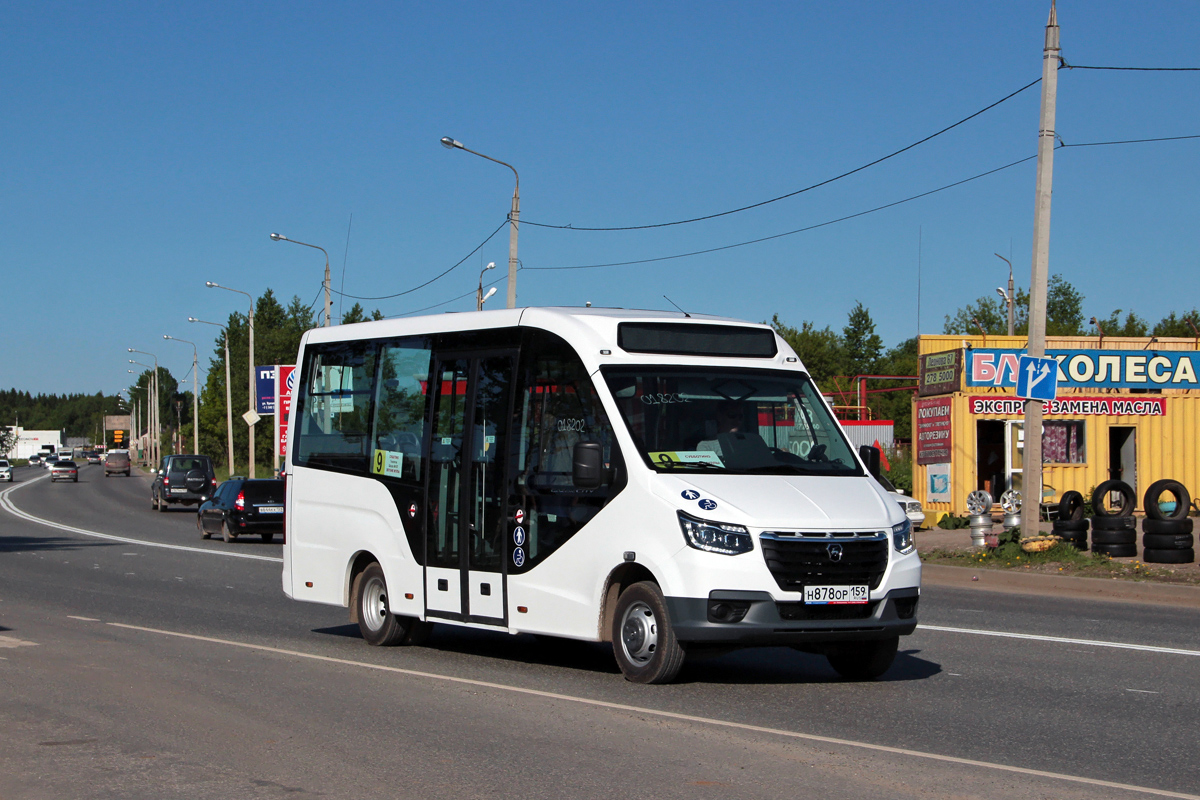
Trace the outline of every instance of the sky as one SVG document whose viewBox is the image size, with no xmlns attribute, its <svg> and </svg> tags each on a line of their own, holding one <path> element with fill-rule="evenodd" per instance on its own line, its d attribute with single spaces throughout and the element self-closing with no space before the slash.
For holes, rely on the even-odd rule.
<svg viewBox="0 0 1200 800">
<path fill-rule="evenodd" d="M 869 309 L 887 347 L 920 333 L 941 333 L 946 315 L 1007 283 L 1009 257 L 1018 287 L 1029 285 L 1036 169 L 1034 160 L 872 214 L 864 212 L 985 173 L 1036 153 L 1041 85 L 877 165 L 786 199 L 708 220 L 636 230 L 584 231 L 564 228 L 649 226 L 714 215 L 795 192 L 871 163 L 969 116 L 1039 79 L 1049 0 L 584 3 L 160 2 L 82 3 L 12 1 L 0 4 L 0 261 L 9 337 L 0 354 L 0 385 L 37 393 L 114 392 L 131 384 L 126 347 L 149 351 L 180 380 L 191 370 L 191 347 L 162 339 L 166 333 L 200 345 L 203 379 L 218 329 L 187 323 L 188 316 L 220 322 L 248 305 L 244 296 L 206 287 L 205 281 L 321 307 L 322 252 L 269 238 L 272 231 L 328 250 L 335 289 L 357 301 L 388 316 L 472 310 L 481 268 L 495 261 L 483 282 L 501 281 L 487 308 L 504 307 L 513 173 L 502 165 L 438 144 L 443 135 L 516 168 L 520 176 L 518 305 L 584 305 L 666 309 L 840 329 L 857 301 Z M 1200 305 L 1200 138 L 1177 141 L 1059 149 L 1055 154 L 1049 266 L 1083 293 L 1085 317 L 1132 310 L 1150 322 Z M 1200 72 L 1064 70 L 1058 72 L 1057 133 L 1067 145 L 1200 134 Z M 1073 66 L 1200 67 L 1200 3 L 1063 0 L 1057 5 L 1064 59 Z M 334 319 L 355 301 L 334 293 Z"/>
</svg>

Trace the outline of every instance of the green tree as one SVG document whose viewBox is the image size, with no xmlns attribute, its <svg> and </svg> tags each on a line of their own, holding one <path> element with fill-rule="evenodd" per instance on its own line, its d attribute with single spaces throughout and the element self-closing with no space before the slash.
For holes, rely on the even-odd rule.
<svg viewBox="0 0 1200 800">
<path fill-rule="evenodd" d="M 1059 274 L 1050 276 L 1047 289 L 1046 336 L 1084 336 L 1084 317 L 1082 308 L 1084 296 Z"/>
<path fill-rule="evenodd" d="M 1196 329 L 1200 329 L 1200 311 L 1194 309 L 1178 317 L 1174 311 L 1157 323 L 1151 332 L 1152 336 L 1167 337 L 1182 337 L 1191 338 L 1197 336 Z"/>
<path fill-rule="evenodd" d="M 1056 274 L 1050 277 L 1047 287 L 1047 304 L 1046 335 L 1051 336 L 1075 336 L 1084 335 L 1083 297 L 1062 275 Z M 981 326 L 987 335 L 1003 335 L 1007 333 L 1007 304 L 999 297 L 993 298 L 986 295 L 945 317 L 943 333 L 955 335 L 977 335 Z M 1029 292 L 1024 288 L 1016 288 L 1014 302 L 1014 335 L 1028 335 Z"/>
<path fill-rule="evenodd" d="M 812 322 L 804 321 L 799 329 L 784 324 L 776 313 L 770 323 L 775 330 L 799 356 L 809 374 L 819 387 L 825 388 L 829 380 L 835 376 L 844 374 L 844 350 L 841 337 L 828 326 L 822 329 L 816 329 Z"/>
<path fill-rule="evenodd" d="M 351 309 L 343 314 L 341 324 L 350 324 L 369 320 L 376 321 L 381 320 L 385 317 L 379 309 L 373 310 L 369 319 L 360 303 L 356 302 Z"/>
<path fill-rule="evenodd" d="M 881 337 L 875 332 L 876 326 L 868 310 L 859 301 L 849 313 L 847 325 L 843 328 L 844 366 L 849 376 L 864 374 L 878 374 L 879 364 L 883 351 L 883 343 Z"/>
<path fill-rule="evenodd" d="M 1126 315 L 1124 321 L 1119 320 L 1123 309 L 1117 309 L 1108 318 L 1102 319 L 1096 318 L 1105 336 L 1130 337 L 1145 337 L 1149 329 L 1148 322 L 1131 311 Z"/>
</svg>

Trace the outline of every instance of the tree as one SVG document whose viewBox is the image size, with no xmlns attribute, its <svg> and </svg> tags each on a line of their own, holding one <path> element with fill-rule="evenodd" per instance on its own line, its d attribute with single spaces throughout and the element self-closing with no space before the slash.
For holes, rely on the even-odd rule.
<svg viewBox="0 0 1200 800">
<path fill-rule="evenodd" d="M 810 376 L 820 387 L 824 387 L 831 377 L 843 374 L 844 350 L 841 338 L 830 328 L 816 329 L 812 322 L 804 321 L 799 329 L 784 324 L 776 313 L 770 323 L 775 330 L 799 356 Z"/>
<path fill-rule="evenodd" d="M 864 374 L 878 374 L 879 364 L 883 349 L 882 339 L 875 331 L 876 326 L 868 310 L 858 301 L 853 309 L 849 312 L 847 325 L 843 329 L 843 336 L 845 359 L 845 368 L 849 376 Z"/>
<path fill-rule="evenodd" d="M 1084 296 L 1060 275 L 1056 274 L 1050 277 L 1047 288 L 1046 329 L 1046 336 L 1084 336 L 1084 317 L 1082 307 Z"/>
<path fill-rule="evenodd" d="M 350 324 L 369 320 L 364 310 L 360 303 L 356 302 L 351 309 L 343 314 L 341 324 Z M 373 321 L 383 320 L 384 316 L 378 308 L 371 312 L 369 319 Z"/>
<path fill-rule="evenodd" d="M 1117 309 L 1106 319 L 1097 318 L 1100 326 L 1105 336 L 1128 337 L 1145 337 L 1149 329 L 1147 321 L 1139 317 L 1131 310 L 1126 316 L 1124 322 L 1120 322 L 1121 309 Z"/>
<path fill-rule="evenodd" d="M 1200 311 L 1194 308 L 1180 317 L 1173 311 L 1157 323 L 1151 332 L 1153 336 L 1164 337 L 1182 337 L 1191 338 L 1197 336 L 1196 329 L 1200 329 Z"/>
<path fill-rule="evenodd" d="M 1082 307 L 1084 296 L 1059 274 L 1055 274 L 1049 279 L 1047 287 L 1047 304 L 1046 335 L 1051 336 L 1079 336 L 1084 334 L 1084 319 Z M 1003 335 L 1007 333 L 1007 305 L 1003 299 L 984 295 L 973 303 L 957 310 L 953 316 L 946 315 L 943 330 L 944 334 L 963 335 L 977 335 L 981 326 L 987 335 Z M 1027 289 L 1016 288 L 1014 300 L 1014 334 L 1024 336 L 1028 334 L 1029 293 Z"/>
<path fill-rule="evenodd" d="M 0 455 L 7 457 L 12 457 L 17 441 L 17 436 L 16 432 L 13 428 L 5 427 L 0 427 Z"/>
</svg>

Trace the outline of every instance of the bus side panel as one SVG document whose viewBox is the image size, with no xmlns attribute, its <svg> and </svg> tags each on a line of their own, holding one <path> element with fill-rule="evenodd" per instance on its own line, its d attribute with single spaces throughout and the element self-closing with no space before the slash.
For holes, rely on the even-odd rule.
<svg viewBox="0 0 1200 800">
<path fill-rule="evenodd" d="M 420 617 L 425 609 L 421 567 L 413 557 L 393 497 L 381 483 L 372 479 L 294 466 L 290 478 L 287 547 L 290 551 L 293 599 L 345 606 L 349 604 L 349 572 L 352 559 L 362 552 L 369 552 L 381 563 L 388 584 L 389 606 L 394 613 Z"/>
<path fill-rule="evenodd" d="M 635 562 L 649 571 L 667 595 L 682 582 L 674 556 L 684 545 L 674 512 L 640 486 L 630 485 L 610 502 L 578 533 L 560 547 L 539 566 L 527 573 L 509 576 L 509 617 L 511 630 L 593 641 L 601 639 L 600 616 L 608 575 L 625 562 L 625 553 L 633 553 Z M 519 607 L 528 609 L 521 614 Z"/>
</svg>

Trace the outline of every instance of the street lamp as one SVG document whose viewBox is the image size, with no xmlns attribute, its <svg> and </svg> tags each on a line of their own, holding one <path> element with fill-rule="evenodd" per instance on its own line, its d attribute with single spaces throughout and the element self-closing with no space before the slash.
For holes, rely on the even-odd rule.
<svg viewBox="0 0 1200 800">
<path fill-rule="evenodd" d="M 248 411 L 245 417 L 249 428 L 248 471 L 250 479 L 255 479 L 255 424 L 258 415 L 255 409 L 255 373 L 256 369 L 254 361 L 254 299 L 249 293 L 223 286 L 208 280 L 205 285 L 209 288 L 219 288 L 245 295 L 250 301 L 248 320 L 249 357 L 248 372 Z"/>
<path fill-rule="evenodd" d="M 489 262 L 486 267 L 481 270 L 479 276 L 479 285 L 477 291 L 477 310 L 482 310 L 484 300 L 482 284 L 483 275 L 487 271 L 495 268 L 495 262 Z M 491 291 L 489 291 L 488 297 L 495 293 L 494 286 Z"/>
<path fill-rule="evenodd" d="M 1009 275 L 1007 293 L 1002 289 L 998 287 L 997 291 L 1007 304 L 1008 318 L 1008 334 L 1010 337 L 1014 335 L 1014 293 L 1013 270 L 1011 262 L 1006 258 L 997 253 L 993 253 L 999 258 L 1007 263 L 1009 267 Z"/>
<path fill-rule="evenodd" d="M 234 461 L 231 390 L 230 372 L 229 335 L 226 326 L 192 317 L 188 317 L 189 323 L 202 323 L 216 326 L 222 329 L 224 336 L 225 362 L 225 379 L 226 399 L 227 435 L 228 476 L 232 477 L 234 473 Z"/>
<path fill-rule="evenodd" d="M 510 222 L 509 263 L 507 298 L 507 308 L 516 308 L 516 276 L 518 263 L 517 256 L 517 251 L 519 216 L 519 176 L 516 170 L 512 165 L 465 147 L 462 143 L 450 137 L 441 137 L 441 144 L 448 149 L 460 149 L 507 167 L 513 171 L 516 181 L 509 218 Z"/>
<path fill-rule="evenodd" d="M 327 251 L 319 246 L 305 243 L 296 240 L 292 240 L 278 233 L 271 233 L 270 238 L 275 241 L 286 241 L 320 250 L 324 253 L 326 258 L 324 278 L 325 310 L 325 326 L 331 326 L 331 294 L 329 257 Z"/>
<path fill-rule="evenodd" d="M 161 443 L 158 441 L 161 429 L 159 425 L 158 391 L 159 383 L 158 364 L 156 355 L 146 351 L 142 351 L 132 348 L 126 348 L 129 353 L 140 353 L 144 355 L 150 355 L 154 361 L 152 381 L 151 385 L 153 397 L 153 401 L 148 416 L 152 432 L 150 447 L 150 454 L 156 469 L 161 457 Z M 131 360 L 130 363 L 139 363 Z M 146 367 L 150 365 L 139 364 Z"/>
<path fill-rule="evenodd" d="M 484 302 L 496 293 L 496 287 L 491 287 L 485 295 L 480 299 L 479 304 L 479 310 L 482 310 Z"/>
<path fill-rule="evenodd" d="M 194 343 L 164 334 L 163 339 L 178 341 L 192 346 L 194 351 L 193 362 L 193 411 L 194 453 L 199 454 L 198 437 L 198 351 Z"/>
</svg>

